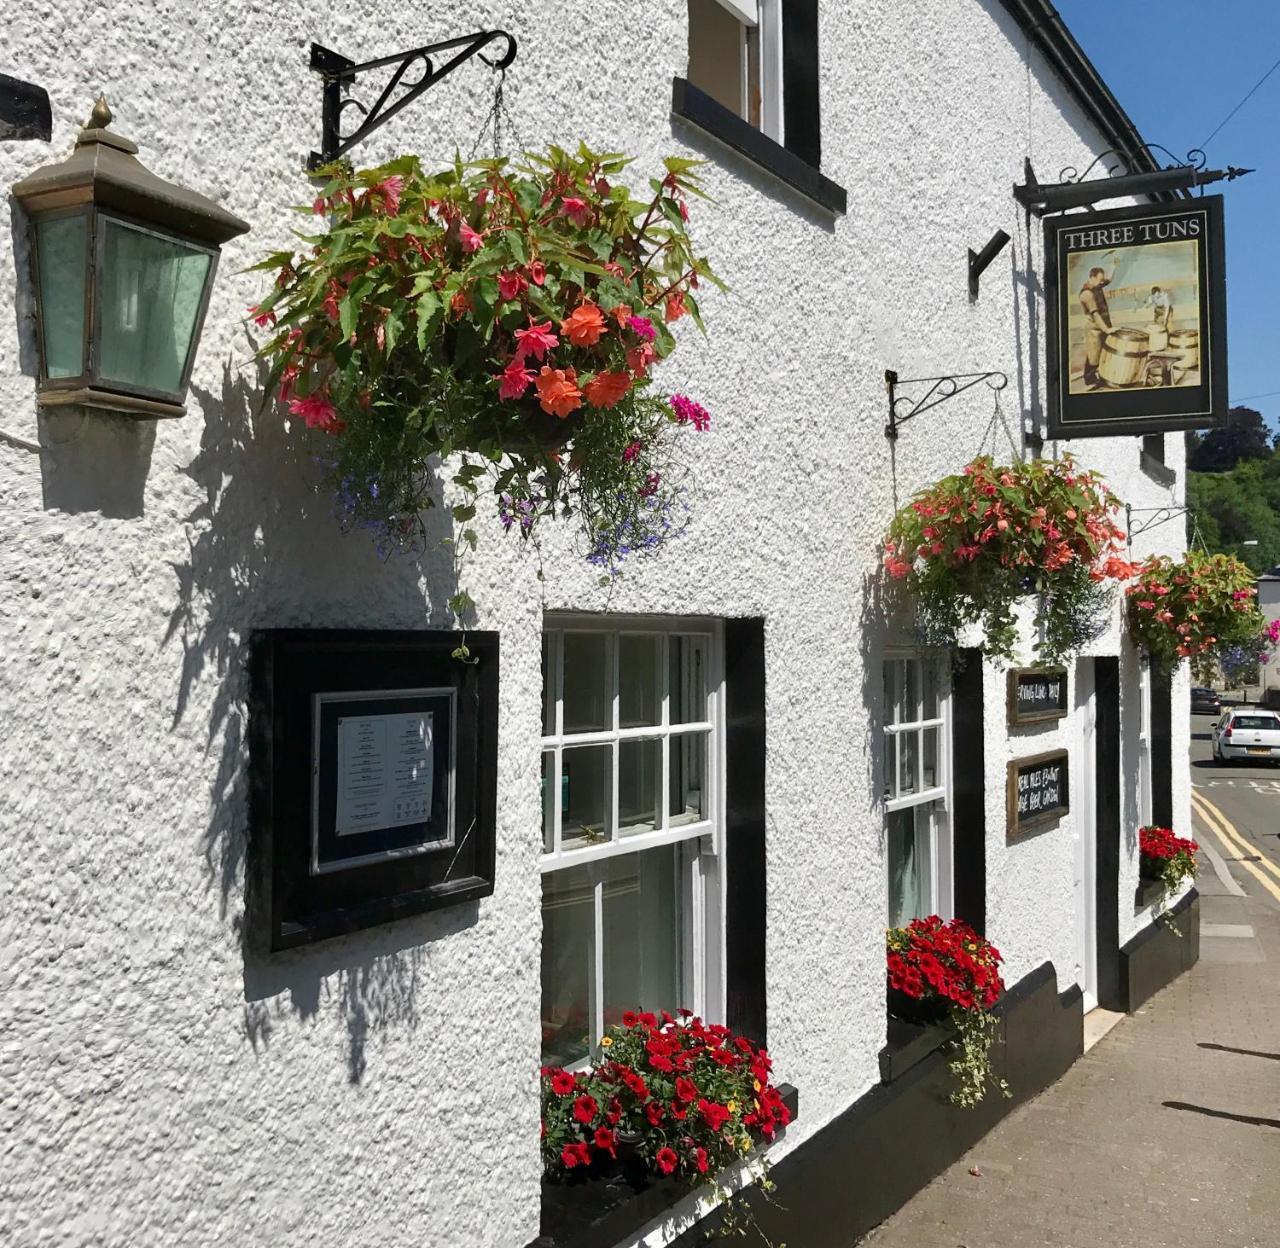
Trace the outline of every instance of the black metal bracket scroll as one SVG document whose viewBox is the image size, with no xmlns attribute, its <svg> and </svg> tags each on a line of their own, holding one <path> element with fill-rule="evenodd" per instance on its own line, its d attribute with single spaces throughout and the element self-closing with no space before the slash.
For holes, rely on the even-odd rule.
<svg viewBox="0 0 1280 1248">
<path fill-rule="evenodd" d="M 969 296 L 971 301 L 976 301 L 978 297 L 980 276 L 1010 240 L 1010 235 L 1001 229 L 996 231 L 981 252 L 975 252 L 971 247 L 968 251 L 968 270 Z"/>
<path fill-rule="evenodd" d="M 1150 508 L 1136 508 L 1126 505 L 1126 526 L 1130 541 L 1134 537 L 1148 530 L 1189 514 L 1191 509 L 1186 506 L 1169 505 Z M 1150 518 L 1135 525 L 1132 518 L 1137 514 L 1147 514 Z"/>
<path fill-rule="evenodd" d="M 482 31 L 357 64 L 350 59 L 318 44 L 311 44 L 310 68 L 323 78 L 322 127 L 321 150 L 310 155 L 309 166 L 312 170 L 339 158 L 474 55 L 495 70 L 503 70 L 514 61 L 518 47 L 515 38 L 503 29 Z M 389 81 L 370 108 L 344 95 L 362 73 L 391 66 L 395 67 Z M 341 131 L 342 112 L 349 107 L 357 108 L 363 119 L 356 129 L 344 136 Z M 495 59 L 483 54 L 482 50 L 499 40 L 506 40 L 506 50 Z M 422 76 L 405 84 L 404 77 L 416 62 L 421 62 Z M 432 57 L 445 52 L 455 53 L 437 67 Z M 398 88 L 403 93 L 389 103 Z"/>
<path fill-rule="evenodd" d="M 1198 189 L 1202 195 L 1204 186 L 1223 180 L 1232 181 L 1254 170 L 1229 166 L 1224 170 L 1205 170 L 1206 156 L 1200 149 L 1192 149 L 1182 161 L 1160 145 L 1147 145 L 1145 159 L 1119 149 L 1111 149 L 1100 154 L 1082 173 L 1073 167 L 1061 169 L 1057 183 L 1042 184 L 1037 180 L 1028 158 L 1024 162 L 1025 183 L 1013 187 L 1014 198 L 1029 212 L 1038 216 L 1079 207 L 1091 207 L 1100 201 L 1122 197 L 1165 194 Z M 1090 179 L 1088 175 L 1100 164 L 1113 157 L 1119 162 L 1106 168 L 1108 176 Z M 1161 152 L 1175 162 L 1161 168 L 1152 152 Z"/>
<path fill-rule="evenodd" d="M 1008 375 L 997 371 L 902 380 L 894 370 L 885 370 L 885 381 L 889 399 L 889 420 L 885 427 L 885 435 L 892 440 L 896 440 L 900 426 L 921 413 L 984 381 L 992 391 L 1003 390 L 1008 384 Z M 928 391 L 917 400 L 898 394 L 899 387 L 929 385 Z M 905 412 L 900 414 L 899 405 L 905 406 Z"/>
</svg>

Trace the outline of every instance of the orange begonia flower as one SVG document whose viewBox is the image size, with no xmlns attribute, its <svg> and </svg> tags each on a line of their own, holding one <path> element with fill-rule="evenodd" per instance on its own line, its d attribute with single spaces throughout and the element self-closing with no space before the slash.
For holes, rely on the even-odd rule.
<svg viewBox="0 0 1280 1248">
<path fill-rule="evenodd" d="M 625 371 L 601 372 L 584 386 L 582 392 L 588 402 L 593 406 L 600 408 L 609 408 L 615 406 L 631 387 L 631 378 Z"/>
<path fill-rule="evenodd" d="M 590 346 L 599 341 L 606 328 L 604 317 L 596 305 L 585 301 L 571 313 L 561 324 L 561 332 L 570 343 L 576 346 Z"/>
<path fill-rule="evenodd" d="M 541 408 L 545 411 L 562 419 L 581 406 L 582 394 L 576 383 L 576 373 L 574 369 L 563 370 L 544 365 L 535 383 Z"/>
</svg>

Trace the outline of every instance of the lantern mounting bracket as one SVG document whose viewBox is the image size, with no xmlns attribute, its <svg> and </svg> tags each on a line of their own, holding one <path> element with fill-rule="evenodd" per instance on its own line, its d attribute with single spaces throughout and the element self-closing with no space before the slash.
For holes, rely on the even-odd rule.
<svg viewBox="0 0 1280 1248">
<path fill-rule="evenodd" d="M 993 392 L 1004 389 L 1009 382 L 1006 373 L 994 371 L 902 380 L 894 370 L 885 370 L 885 382 L 889 398 L 889 419 L 885 427 L 885 436 L 895 441 L 900 427 L 915 416 L 984 381 Z M 900 387 L 928 385 L 929 389 L 918 399 L 897 393 Z"/>
<path fill-rule="evenodd" d="M 315 43 L 311 45 L 310 69 L 323 79 L 321 151 L 310 153 L 310 170 L 338 159 L 474 55 L 496 70 L 503 70 L 514 61 L 518 47 L 514 36 L 501 29 L 485 30 L 360 63 Z M 362 73 L 395 66 L 388 82 L 370 108 L 344 95 Z M 363 116 L 360 125 L 345 137 L 341 130 L 342 112 L 352 106 Z M 506 42 L 505 51 L 492 57 L 482 51 L 500 39 Z M 420 63 L 421 77 L 407 83 L 402 80 L 416 63 Z M 454 53 L 439 65 L 433 58 L 442 53 Z M 399 88 L 399 98 L 390 99 Z"/>
</svg>

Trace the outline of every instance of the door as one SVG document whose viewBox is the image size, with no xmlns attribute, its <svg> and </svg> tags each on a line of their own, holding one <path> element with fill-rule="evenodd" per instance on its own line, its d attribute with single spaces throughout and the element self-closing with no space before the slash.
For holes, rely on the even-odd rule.
<svg viewBox="0 0 1280 1248">
<path fill-rule="evenodd" d="M 1078 742 L 1073 780 L 1075 791 L 1072 796 L 1074 856 L 1075 958 L 1075 981 L 1083 993 L 1083 1006 L 1086 1013 L 1097 1006 L 1096 861 L 1096 769 L 1095 746 L 1097 715 L 1093 661 L 1081 660 L 1076 665 L 1075 718 Z"/>
</svg>

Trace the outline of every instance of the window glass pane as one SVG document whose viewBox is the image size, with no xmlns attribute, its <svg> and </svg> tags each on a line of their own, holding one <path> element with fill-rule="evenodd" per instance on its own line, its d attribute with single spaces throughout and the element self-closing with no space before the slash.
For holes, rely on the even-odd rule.
<svg viewBox="0 0 1280 1248">
<path fill-rule="evenodd" d="M 542 926 L 541 993 L 542 1057 L 544 1064 L 562 1065 L 585 1057 L 590 1046 L 591 1013 L 590 1008 L 594 912 L 593 887 L 587 866 L 545 873 L 542 877 Z"/>
<path fill-rule="evenodd" d="M 623 728 L 657 725 L 662 717 L 659 685 L 660 663 L 660 638 L 653 636 L 619 635 L 619 724 Z"/>
<path fill-rule="evenodd" d="M 743 25 L 716 0 L 689 0 L 689 54 L 688 81 L 738 116 L 744 116 L 744 69 L 745 33 Z"/>
<path fill-rule="evenodd" d="M 939 768 L 939 741 L 940 727 L 925 728 L 921 733 L 922 741 L 922 789 L 926 790 L 937 787 L 942 783 Z"/>
<path fill-rule="evenodd" d="M 679 901 L 679 846 L 674 846 L 608 859 L 604 865 L 605 876 L 603 909 L 604 971 L 604 1017 L 606 1026 L 619 1020 L 626 1009 L 675 1011 L 686 1003 L 682 1000 L 681 921 Z"/>
<path fill-rule="evenodd" d="M 543 852 L 552 852 L 554 845 L 553 837 L 554 817 L 554 798 L 553 779 L 555 772 L 555 758 L 554 751 L 543 751 L 542 758 L 541 791 L 543 814 Z"/>
<path fill-rule="evenodd" d="M 917 660 L 906 660 L 901 665 L 901 683 L 899 689 L 899 703 L 897 717 L 897 722 L 904 723 L 916 722 L 919 718 L 919 670 L 920 666 Z"/>
<path fill-rule="evenodd" d="M 886 733 L 884 737 L 883 779 L 884 792 L 887 799 L 896 795 L 896 764 L 897 754 L 896 745 L 897 739 L 896 735 Z"/>
<path fill-rule="evenodd" d="M 939 666 L 935 661 L 929 660 L 921 663 L 922 673 L 923 697 L 922 718 L 926 720 L 938 718 L 940 713 L 939 686 Z"/>
<path fill-rule="evenodd" d="M 656 739 L 648 740 L 627 740 L 619 743 L 619 827 L 622 834 L 651 831 L 656 828 L 662 781 L 662 742 Z"/>
<path fill-rule="evenodd" d="M 918 733 L 913 731 L 897 734 L 899 758 L 898 787 L 898 796 L 905 796 L 919 791 L 918 760 Z"/>
<path fill-rule="evenodd" d="M 554 671 L 555 638 L 553 634 L 544 634 L 542 640 L 542 668 L 543 712 L 542 731 L 544 736 L 552 735 L 555 730 L 555 704 Z"/>
<path fill-rule="evenodd" d="M 563 637 L 563 729 L 565 733 L 608 730 L 612 728 L 612 677 L 607 634 L 566 632 Z"/>
<path fill-rule="evenodd" d="M 672 737 L 669 743 L 670 761 L 669 826 L 677 826 L 707 819 L 709 810 L 706 791 L 707 757 L 709 735 L 700 733 Z"/>
<path fill-rule="evenodd" d="M 164 392 L 179 391 L 209 267 L 210 255 L 107 218 L 100 218 L 105 234 L 100 309 L 101 337 L 99 373 L 105 379 Z"/>
<path fill-rule="evenodd" d="M 612 802 L 612 745 L 599 745 L 565 749 L 562 753 L 563 776 L 561 782 L 562 822 L 561 840 L 562 848 L 571 848 L 600 842 L 609 839 Z"/>
<path fill-rule="evenodd" d="M 87 218 L 84 214 L 43 220 L 37 224 L 37 241 L 41 304 L 41 326 L 47 376 L 52 379 L 78 376 L 83 372 L 85 289 L 87 265 Z"/>
<path fill-rule="evenodd" d="M 674 724 L 704 722 L 708 719 L 706 674 L 707 664 L 707 642 L 705 638 L 673 635 L 669 641 L 670 660 L 669 669 L 669 723 Z"/>
<path fill-rule="evenodd" d="M 885 662 L 883 666 L 884 694 L 884 717 L 886 725 L 896 723 L 898 700 L 897 695 L 899 662 L 891 660 Z"/>
<path fill-rule="evenodd" d="M 924 806 L 893 812 L 888 817 L 887 831 L 889 926 L 898 927 L 915 918 L 926 916 L 930 911 L 931 871 L 929 834 L 930 807 Z"/>
</svg>

